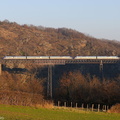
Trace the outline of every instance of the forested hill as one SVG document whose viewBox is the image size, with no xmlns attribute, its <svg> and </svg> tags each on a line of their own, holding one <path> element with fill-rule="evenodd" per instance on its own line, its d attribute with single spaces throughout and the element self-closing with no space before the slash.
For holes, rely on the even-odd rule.
<svg viewBox="0 0 120 120">
<path fill-rule="evenodd" d="M 45 55 L 43 56 L 54 55 L 56 56 L 61 55 L 65 55 L 74 56 L 81 55 L 79 56 L 88 55 L 93 55 L 91 56 L 98 55 L 103 55 L 101 56 L 108 55 L 106 56 L 113 55 L 120 55 L 120 42 L 106 40 L 98 39 L 85 35 L 75 30 L 64 28 L 60 28 L 56 29 L 52 28 L 47 28 L 39 26 L 38 27 L 31 25 L 20 25 L 14 22 L 14 23 L 7 21 L 3 21 L 1 22 L 0 23 L 0 57 L 2 57 L 6 55 Z"/>
</svg>

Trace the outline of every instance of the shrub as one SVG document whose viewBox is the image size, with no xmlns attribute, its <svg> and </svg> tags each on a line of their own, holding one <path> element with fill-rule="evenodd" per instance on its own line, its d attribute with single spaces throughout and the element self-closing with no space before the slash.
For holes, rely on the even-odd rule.
<svg viewBox="0 0 120 120">
<path fill-rule="evenodd" d="M 112 106 L 108 112 L 113 113 L 120 113 L 120 104 L 115 104 L 117 105 Z"/>
<path fill-rule="evenodd" d="M 36 94 L 23 92 L 17 91 L 0 91 L 0 104 L 16 105 L 27 106 L 29 106 L 39 104 L 43 104 L 43 96 L 40 94 Z"/>
</svg>

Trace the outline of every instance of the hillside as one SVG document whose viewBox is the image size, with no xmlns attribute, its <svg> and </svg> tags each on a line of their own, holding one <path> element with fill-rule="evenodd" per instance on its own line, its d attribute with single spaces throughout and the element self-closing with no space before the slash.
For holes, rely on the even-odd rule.
<svg viewBox="0 0 120 120">
<path fill-rule="evenodd" d="M 84 55 L 120 55 L 120 42 L 107 40 L 97 39 L 83 34 L 75 30 L 64 28 L 60 28 L 56 29 L 52 28 L 47 28 L 40 26 L 37 27 L 32 25 L 20 25 L 16 23 L 12 23 L 8 21 L 0 22 L 0 57 L 8 55 L 38 55 L 49 56 L 56 55 L 67 55 L 71 56 Z M 91 103 L 91 101 L 94 103 L 106 103 L 112 104 L 119 103 L 120 99 L 119 82 L 120 77 L 119 76 L 120 70 L 118 64 L 104 65 L 103 71 L 101 72 L 98 64 L 67 64 L 65 65 L 57 65 L 52 67 L 53 74 L 52 77 L 53 85 L 52 83 L 53 89 L 53 98 L 58 101 L 59 100 L 64 101 L 62 100 L 84 103 Z M 26 64 L 25 65 L 19 64 L 18 65 L 6 63 L 6 64 L 2 66 L 3 71 L 0 77 L 1 82 L 0 83 L 0 88 L 1 92 L 0 97 L 0 102 L 4 104 L 5 102 L 8 104 L 13 104 L 11 99 L 1 99 L 4 98 L 12 98 L 18 99 L 15 104 L 21 105 L 21 103 L 29 105 L 23 101 L 31 100 L 30 104 L 38 104 L 37 101 L 41 103 L 40 99 L 47 98 L 46 90 L 47 90 L 48 66 L 42 66 Z M 32 97 L 33 94 L 39 94 L 38 96 Z M 104 77 L 106 81 L 101 81 Z M 22 96 L 25 99 L 21 99 Z M 17 96 L 16 98 L 15 93 Z"/>
<path fill-rule="evenodd" d="M 15 23 L 12 23 L 8 21 L 2 21 L 4 22 L 0 22 L 0 57 L 2 57 L 6 55 L 45 55 L 43 56 L 52 55 L 68 55 L 72 56 L 83 55 L 109 55 L 120 55 L 120 42 L 106 40 L 98 39 L 88 36 L 84 35 L 84 34 L 74 30 L 65 28 L 60 28 L 56 29 L 52 28 L 46 28 L 39 26 L 38 27 L 31 25 L 20 25 L 14 22 Z"/>
</svg>

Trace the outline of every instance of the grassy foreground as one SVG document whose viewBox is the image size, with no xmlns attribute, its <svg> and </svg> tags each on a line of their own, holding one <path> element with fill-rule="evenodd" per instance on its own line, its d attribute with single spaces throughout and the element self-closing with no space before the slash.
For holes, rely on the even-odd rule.
<svg viewBox="0 0 120 120">
<path fill-rule="evenodd" d="M 115 114 L 99 112 L 100 113 L 96 112 L 89 112 L 78 110 L 73 109 L 57 108 L 45 109 L 47 108 L 36 108 L 30 107 L 16 106 L 0 105 L 0 120 L 120 120 L 120 116 L 119 114 Z"/>
</svg>

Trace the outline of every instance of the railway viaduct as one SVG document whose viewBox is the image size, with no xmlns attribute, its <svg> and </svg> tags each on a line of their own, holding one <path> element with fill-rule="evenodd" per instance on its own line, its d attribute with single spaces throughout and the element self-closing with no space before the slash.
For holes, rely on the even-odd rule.
<svg viewBox="0 0 120 120">
<path fill-rule="evenodd" d="M 24 63 L 31 64 L 36 64 L 48 66 L 48 73 L 47 88 L 47 96 L 51 98 L 52 98 L 53 95 L 51 94 L 53 93 L 52 90 L 52 67 L 56 65 L 60 65 L 73 64 L 99 64 L 99 68 L 101 72 L 103 69 L 103 65 L 106 64 L 120 64 L 120 59 L 117 60 L 113 59 L 98 59 L 100 60 L 96 59 L 80 59 L 82 60 L 78 59 L 80 60 L 76 59 L 78 60 L 72 59 L 67 60 L 63 59 L 51 60 L 49 59 L 45 60 L 39 59 L 41 60 L 37 59 L 9 59 L 11 60 L 7 59 L 1 59 L 0 62 L 0 76 L 2 73 L 2 64 L 11 63 L 16 63 L 17 65 L 17 63 L 21 64 L 19 63 L 24 64 Z"/>
</svg>

